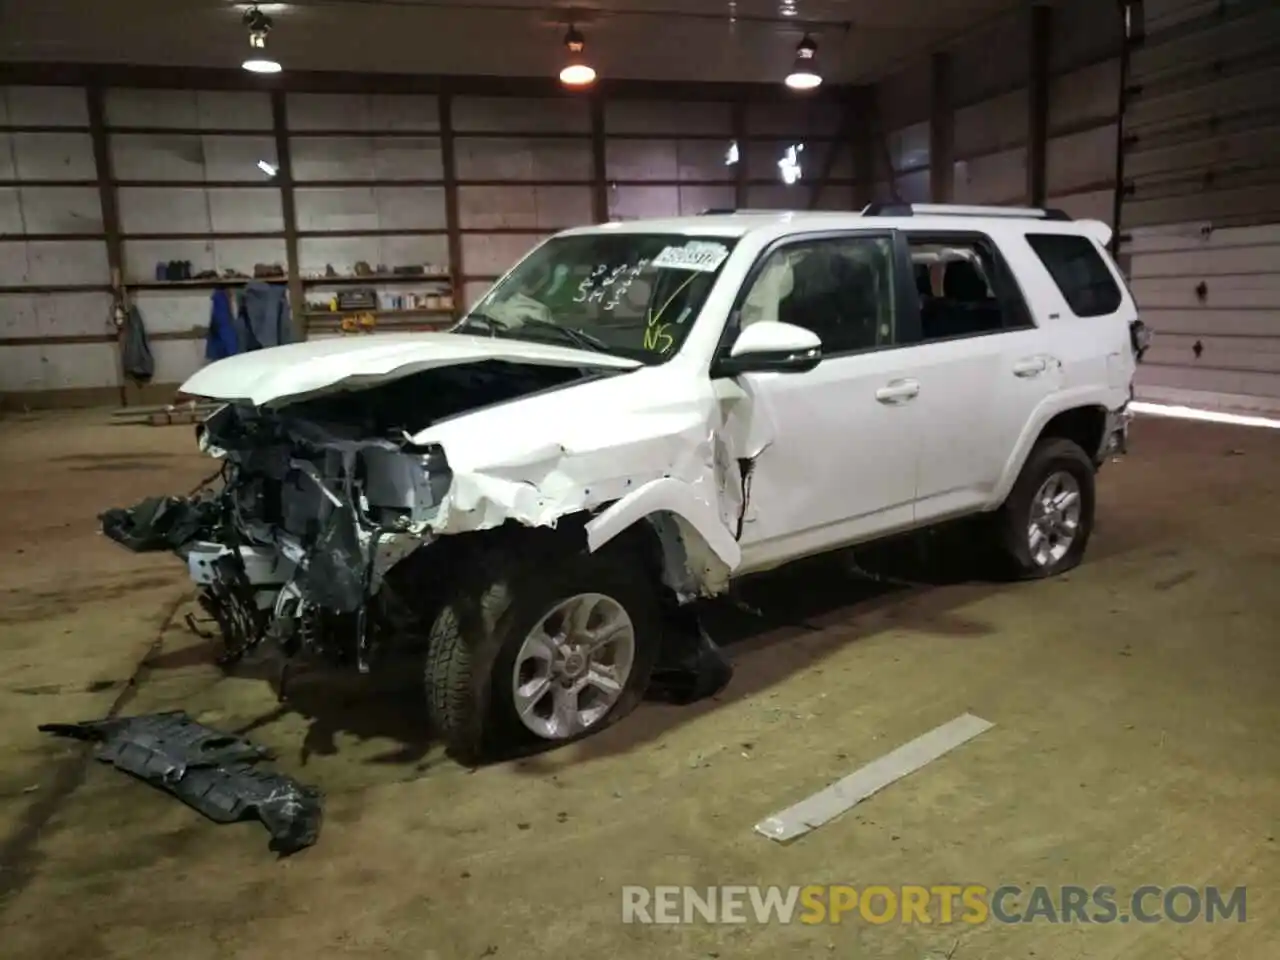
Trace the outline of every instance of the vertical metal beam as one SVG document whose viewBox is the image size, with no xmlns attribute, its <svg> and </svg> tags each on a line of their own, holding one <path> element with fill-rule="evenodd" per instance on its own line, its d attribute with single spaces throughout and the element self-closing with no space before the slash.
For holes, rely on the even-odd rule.
<svg viewBox="0 0 1280 960">
<path fill-rule="evenodd" d="M 817 179 L 811 182 L 808 205 L 809 210 L 817 209 L 824 189 L 831 179 L 837 162 L 843 150 L 853 150 L 853 135 L 857 126 L 856 115 L 853 102 L 853 94 L 849 91 L 843 99 L 839 125 L 834 139 L 830 144 L 820 173 Z"/>
<path fill-rule="evenodd" d="M 954 199 L 954 108 L 951 95 L 952 79 L 952 59 L 949 53 L 940 52 L 933 54 L 931 62 L 930 141 L 930 199 L 936 203 L 948 203 Z"/>
<path fill-rule="evenodd" d="M 444 178 L 447 243 L 454 312 L 454 317 L 460 317 L 464 307 L 464 270 L 460 224 L 454 130 L 452 116 L 453 94 L 448 88 L 441 92 L 439 102 L 439 113 L 443 180 Z"/>
<path fill-rule="evenodd" d="M 748 154 L 747 143 L 748 132 L 747 119 L 747 102 L 740 96 L 732 102 L 731 113 L 732 137 L 738 151 L 738 159 L 733 169 L 735 194 L 734 205 L 738 210 L 749 205 L 749 197 L 747 159 Z"/>
<path fill-rule="evenodd" d="M 590 111 L 592 166 L 592 202 L 593 220 L 597 223 L 606 222 L 609 218 L 608 204 L 607 161 L 605 119 L 605 100 L 603 94 L 598 90 L 593 93 L 590 102 Z"/>
<path fill-rule="evenodd" d="M 855 88 L 852 92 L 853 127 L 850 146 L 853 162 L 853 175 L 855 180 L 854 197 L 854 207 L 860 209 L 875 200 L 876 169 L 874 128 L 875 120 L 874 114 L 875 86 L 866 85 Z"/>
<path fill-rule="evenodd" d="M 1129 108 L 1132 52 L 1135 47 L 1141 46 L 1145 39 L 1145 9 L 1143 0 L 1119 0 L 1117 6 L 1120 19 L 1120 40 L 1118 90 L 1115 180 L 1113 202 L 1113 232 L 1110 247 L 1113 256 L 1117 256 L 1122 239 L 1123 209 L 1127 193 L 1125 181 L 1125 164 L 1126 152 L 1133 144 L 1126 130 L 1126 115 Z"/>
<path fill-rule="evenodd" d="M 286 96 L 284 90 L 274 89 L 270 94 L 277 165 L 276 181 L 279 188 L 285 236 L 287 282 L 295 339 L 305 339 L 309 333 L 306 315 L 305 289 L 302 281 L 299 251 L 298 224 L 292 167 Z"/>
<path fill-rule="evenodd" d="M 100 84 L 93 83 L 86 88 L 87 108 L 108 264 L 113 298 L 113 316 L 119 316 L 118 311 L 128 309 L 129 305 L 124 284 L 124 259 L 117 198 L 105 119 L 104 90 Z M 119 380 L 119 397 L 121 405 L 128 405 L 129 397 L 123 362 L 123 328 L 119 329 L 117 339 L 117 365 Z"/>
<path fill-rule="evenodd" d="M 1046 5 L 1037 4 L 1031 8 L 1029 25 L 1030 75 L 1028 111 L 1027 192 L 1030 205 L 1036 207 L 1044 206 L 1047 198 L 1047 154 L 1049 99 L 1049 68 L 1052 24 L 1052 10 Z"/>
</svg>

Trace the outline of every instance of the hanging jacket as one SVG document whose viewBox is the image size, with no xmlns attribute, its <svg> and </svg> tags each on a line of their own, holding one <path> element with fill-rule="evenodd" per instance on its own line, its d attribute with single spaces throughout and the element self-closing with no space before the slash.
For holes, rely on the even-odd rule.
<svg viewBox="0 0 1280 960">
<path fill-rule="evenodd" d="M 125 316 L 122 332 L 121 342 L 123 371 L 128 378 L 139 385 L 149 382 L 154 375 L 155 365 L 144 323 L 140 312 L 136 306 L 131 306 Z"/>
<path fill-rule="evenodd" d="M 270 284 L 252 280 L 246 286 L 241 296 L 237 317 L 237 339 L 245 352 L 292 342 L 291 320 L 286 287 L 282 284 Z"/>
<path fill-rule="evenodd" d="M 210 320 L 206 340 L 205 359 L 212 362 L 240 352 L 240 342 L 237 335 L 234 311 L 230 294 L 226 289 L 220 288 L 214 290 L 211 296 Z"/>
</svg>

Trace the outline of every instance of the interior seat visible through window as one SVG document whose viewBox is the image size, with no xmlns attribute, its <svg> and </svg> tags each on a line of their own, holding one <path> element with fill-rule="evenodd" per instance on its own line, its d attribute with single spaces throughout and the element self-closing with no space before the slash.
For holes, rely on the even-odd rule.
<svg viewBox="0 0 1280 960">
<path fill-rule="evenodd" d="M 826 354 L 846 353 L 893 344 L 895 335 L 892 244 L 880 237 L 844 237 L 786 245 L 773 252 L 759 271 L 739 310 L 739 327 L 766 320 L 777 320 L 803 327 L 819 335 Z"/>
<path fill-rule="evenodd" d="M 992 295 L 988 283 L 978 266 L 969 259 L 961 258 L 946 262 L 943 278 L 943 296 L 922 303 L 922 336 L 928 340 L 970 335 L 1001 329 L 1003 325 L 1000 305 Z"/>
</svg>

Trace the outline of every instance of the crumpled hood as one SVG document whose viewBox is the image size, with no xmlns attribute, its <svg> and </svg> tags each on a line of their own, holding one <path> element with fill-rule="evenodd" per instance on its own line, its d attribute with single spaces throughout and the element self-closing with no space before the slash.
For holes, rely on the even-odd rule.
<svg viewBox="0 0 1280 960">
<path fill-rule="evenodd" d="M 638 361 L 569 347 L 511 339 L 446 333 L 379 334 L 377 335 L 309 341 L 241 354 L 211 363 L 190 377 L 179 390 L 186 395 L 229 401 L 246 401 L 260 405 L 292 401 L 334 390 L 366 387 L 433 368 L 492 360 L 569 367 L 632 369 L 642 366 Z"/>
</svg>

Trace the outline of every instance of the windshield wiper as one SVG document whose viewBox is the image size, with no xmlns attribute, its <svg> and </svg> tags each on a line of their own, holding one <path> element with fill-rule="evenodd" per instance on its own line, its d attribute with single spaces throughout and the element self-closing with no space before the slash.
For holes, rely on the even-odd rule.
<svg viewBox="0 0 1280 960">
<path fill-rule="evenodd" d="M 597 338 L 581 330 L 560 325 L 553 322 L 536 318 L 524 318 L 519 327 L 530 327 L 540 330 L 548 330 L 556 333 L 576 347 L 597 352 L 610 353 L 609 348 Z"/>
<path fill-rule="evenodd" d="M 490 336 L 496 337 L 501 333 L 505 333 L 510 329 L 509 325 L 495 318 L 482 313 L 470 313 L 459 323 L 455 330 L 462 330 L 472 323 L 484 327 Z"/>
</svg>

